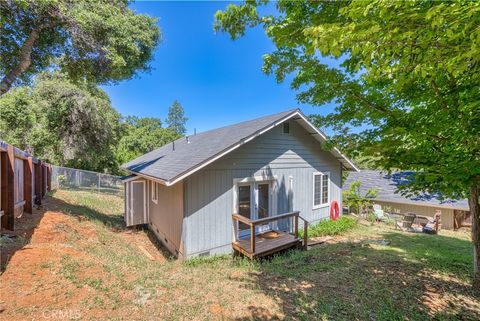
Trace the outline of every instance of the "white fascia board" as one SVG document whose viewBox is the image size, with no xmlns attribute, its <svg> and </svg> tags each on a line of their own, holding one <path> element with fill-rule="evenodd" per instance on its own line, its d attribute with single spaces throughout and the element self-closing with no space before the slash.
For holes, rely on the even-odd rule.
<svg viewBox="0 0 480 321">
<path fill-rule="evenodd" d="M 327 140 L 327 136 L 309 121 L 304 114 L 298 111 L 297 112 L 298 114 L 305 124 L 311 129 L 325 141 Z M 360 170 L 356 165 L 335 147 L 332 149 L 344 160 L 357 172 L 361 171 Z"/>
</svg>

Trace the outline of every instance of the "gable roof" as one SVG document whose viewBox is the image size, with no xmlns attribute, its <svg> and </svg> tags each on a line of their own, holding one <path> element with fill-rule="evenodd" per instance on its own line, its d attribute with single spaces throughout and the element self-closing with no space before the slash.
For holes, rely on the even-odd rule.
<svg viewBox="0 0 480 321">
<path fill-rule="evenodd" d="M 360 191 L 361 195 L 365 195 L 368 190 L 375 187 L 378 191 L 377 195 L 375 199 L 379 201 L 398 203 L 403 203 L 415 205 L 464 210 L 468 210 L 469 208 L 467 200 L 455 200 L 447 199 L 441 200 L 439 194 L 427 194 L 411 197 L 406 197 L 397 192 L 397 187 L 408 182 L 410 179 L 413 172 L 405 171 L 392 173 L 391 175 L 381 171 L 375 170 L 360 170 L 362 171 L 349 173 L 347 180 L 345 181 L 343 189 L 348 189 L 351 183 L 355 181 L 361 181 Z"/>
<path fill-rule="evenodd" d="M 326 136 L 312 124 L 308 120 L 298 108 L 278 113 L 200 133 L 190 136 L 181 138 L 137 158 L 123 165 L 123 168 L 134 174 L 143 176 L 169 186 L 185 178 L 223 156 L 229 153 L 258 136 L 289 119 L 294 119 L 310 132 L 313 137 L 320 141 L 326 141 Z M 335 147 L 331 152 L 343 165 L 346 170 L 358 170 L 354 164 Z"/>
</svg>

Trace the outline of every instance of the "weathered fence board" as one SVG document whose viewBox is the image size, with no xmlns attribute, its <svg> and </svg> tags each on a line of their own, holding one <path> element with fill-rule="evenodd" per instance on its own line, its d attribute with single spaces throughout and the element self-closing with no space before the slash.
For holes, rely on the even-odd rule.
<svg viewBox="0 0 480 321">
<path fill-rule="evenodd" d="M 0 140 L 0 204 L 1 228 L 10 230 L 14 230 L 16 217 L 23 215 L 23 212 L 32 213 L 34 203 L 40 206 L 43 198 L 51 187 L 51 165 L 37 159 L 28 153 L 4 142 Z M 35 194 L 35 200 L 32 198 Z"/>
</svg>

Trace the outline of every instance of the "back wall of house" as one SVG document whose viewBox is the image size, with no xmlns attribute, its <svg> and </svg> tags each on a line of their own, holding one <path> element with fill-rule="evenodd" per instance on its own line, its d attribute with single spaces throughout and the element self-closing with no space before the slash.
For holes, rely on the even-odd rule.
<svg viewBox="0 0 480 321">
<path fill-rule="evenodd" d="M 290 121 L 290 134 L 284 134 L 282 124 L 255 139 L 189 177 L 184 182 L 184 246 L 187 256 L 195 256 L 203 253 L 212 255 L 230 252 L 233 233 L 233 225 L 231 216 L 234 211 L 233 196 L 234 179 L 240 179 L 257 176 L 276 177 L 276 193 L 275 202 L 276 214 L 289 212 L 291 208 L 300 211 L 300 215 L 312 223 L 316 222 L 329 216 L 329 206 L 313 210 L 313 172 L 330 172 L 330 179 L 329 200 L 337 200 L 341 205 L 341 164 L 328 152 L 322 150 L 318 141 L 314 138 L 302 127 L 294 121 Z M 293 197 L 290 204 L 288 199 L 290 176 L 293 180 Z"/>
</svg>

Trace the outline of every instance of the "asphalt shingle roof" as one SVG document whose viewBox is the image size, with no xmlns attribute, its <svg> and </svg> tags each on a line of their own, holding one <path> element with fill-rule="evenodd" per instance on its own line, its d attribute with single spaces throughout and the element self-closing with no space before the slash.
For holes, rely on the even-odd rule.
<svg viewBox="0 0 480 321">
<path fill-rule="evenodd" d="M 402 184 L 408 181 L 412 173 L 407 171 L 392 173 L 392 175 L 388 175 L 387 173 L 375 170 L 362 170 L 358 172 L 350 172 L 343 188 L 344 190 L 348 189 L 351 183 L 355 181 L 361 181 L 360 191 L 361 195 L 365 195 L 368 190 L 372 188 L 377 188 L 378 190 L 376 200 L 383 201 L 401 203 L 406 203 L 420 205 L 436 206 L 449 207 L 453 209 L 459 209 L 468 210 L 468 200 L 452 200 L 450 199 L 440 200 L 439 195 L 426 194 L 412 197 L 410 198 L 403 196 L 397 192 L 397 187 Z"/>
<path fill-rule="evenodd" d="M 179 139 L 174 142 L 163 146 L 121 166 L 132 172 L 158 178 L 164 181 L 171 181 L 212 158 L 257 132 L 290 115 L 298 111 L 298 109 L 291 110 L 271 115 L 200 133 L 188 137 L 188 142 L 185 137 Z"/>
</svg>

